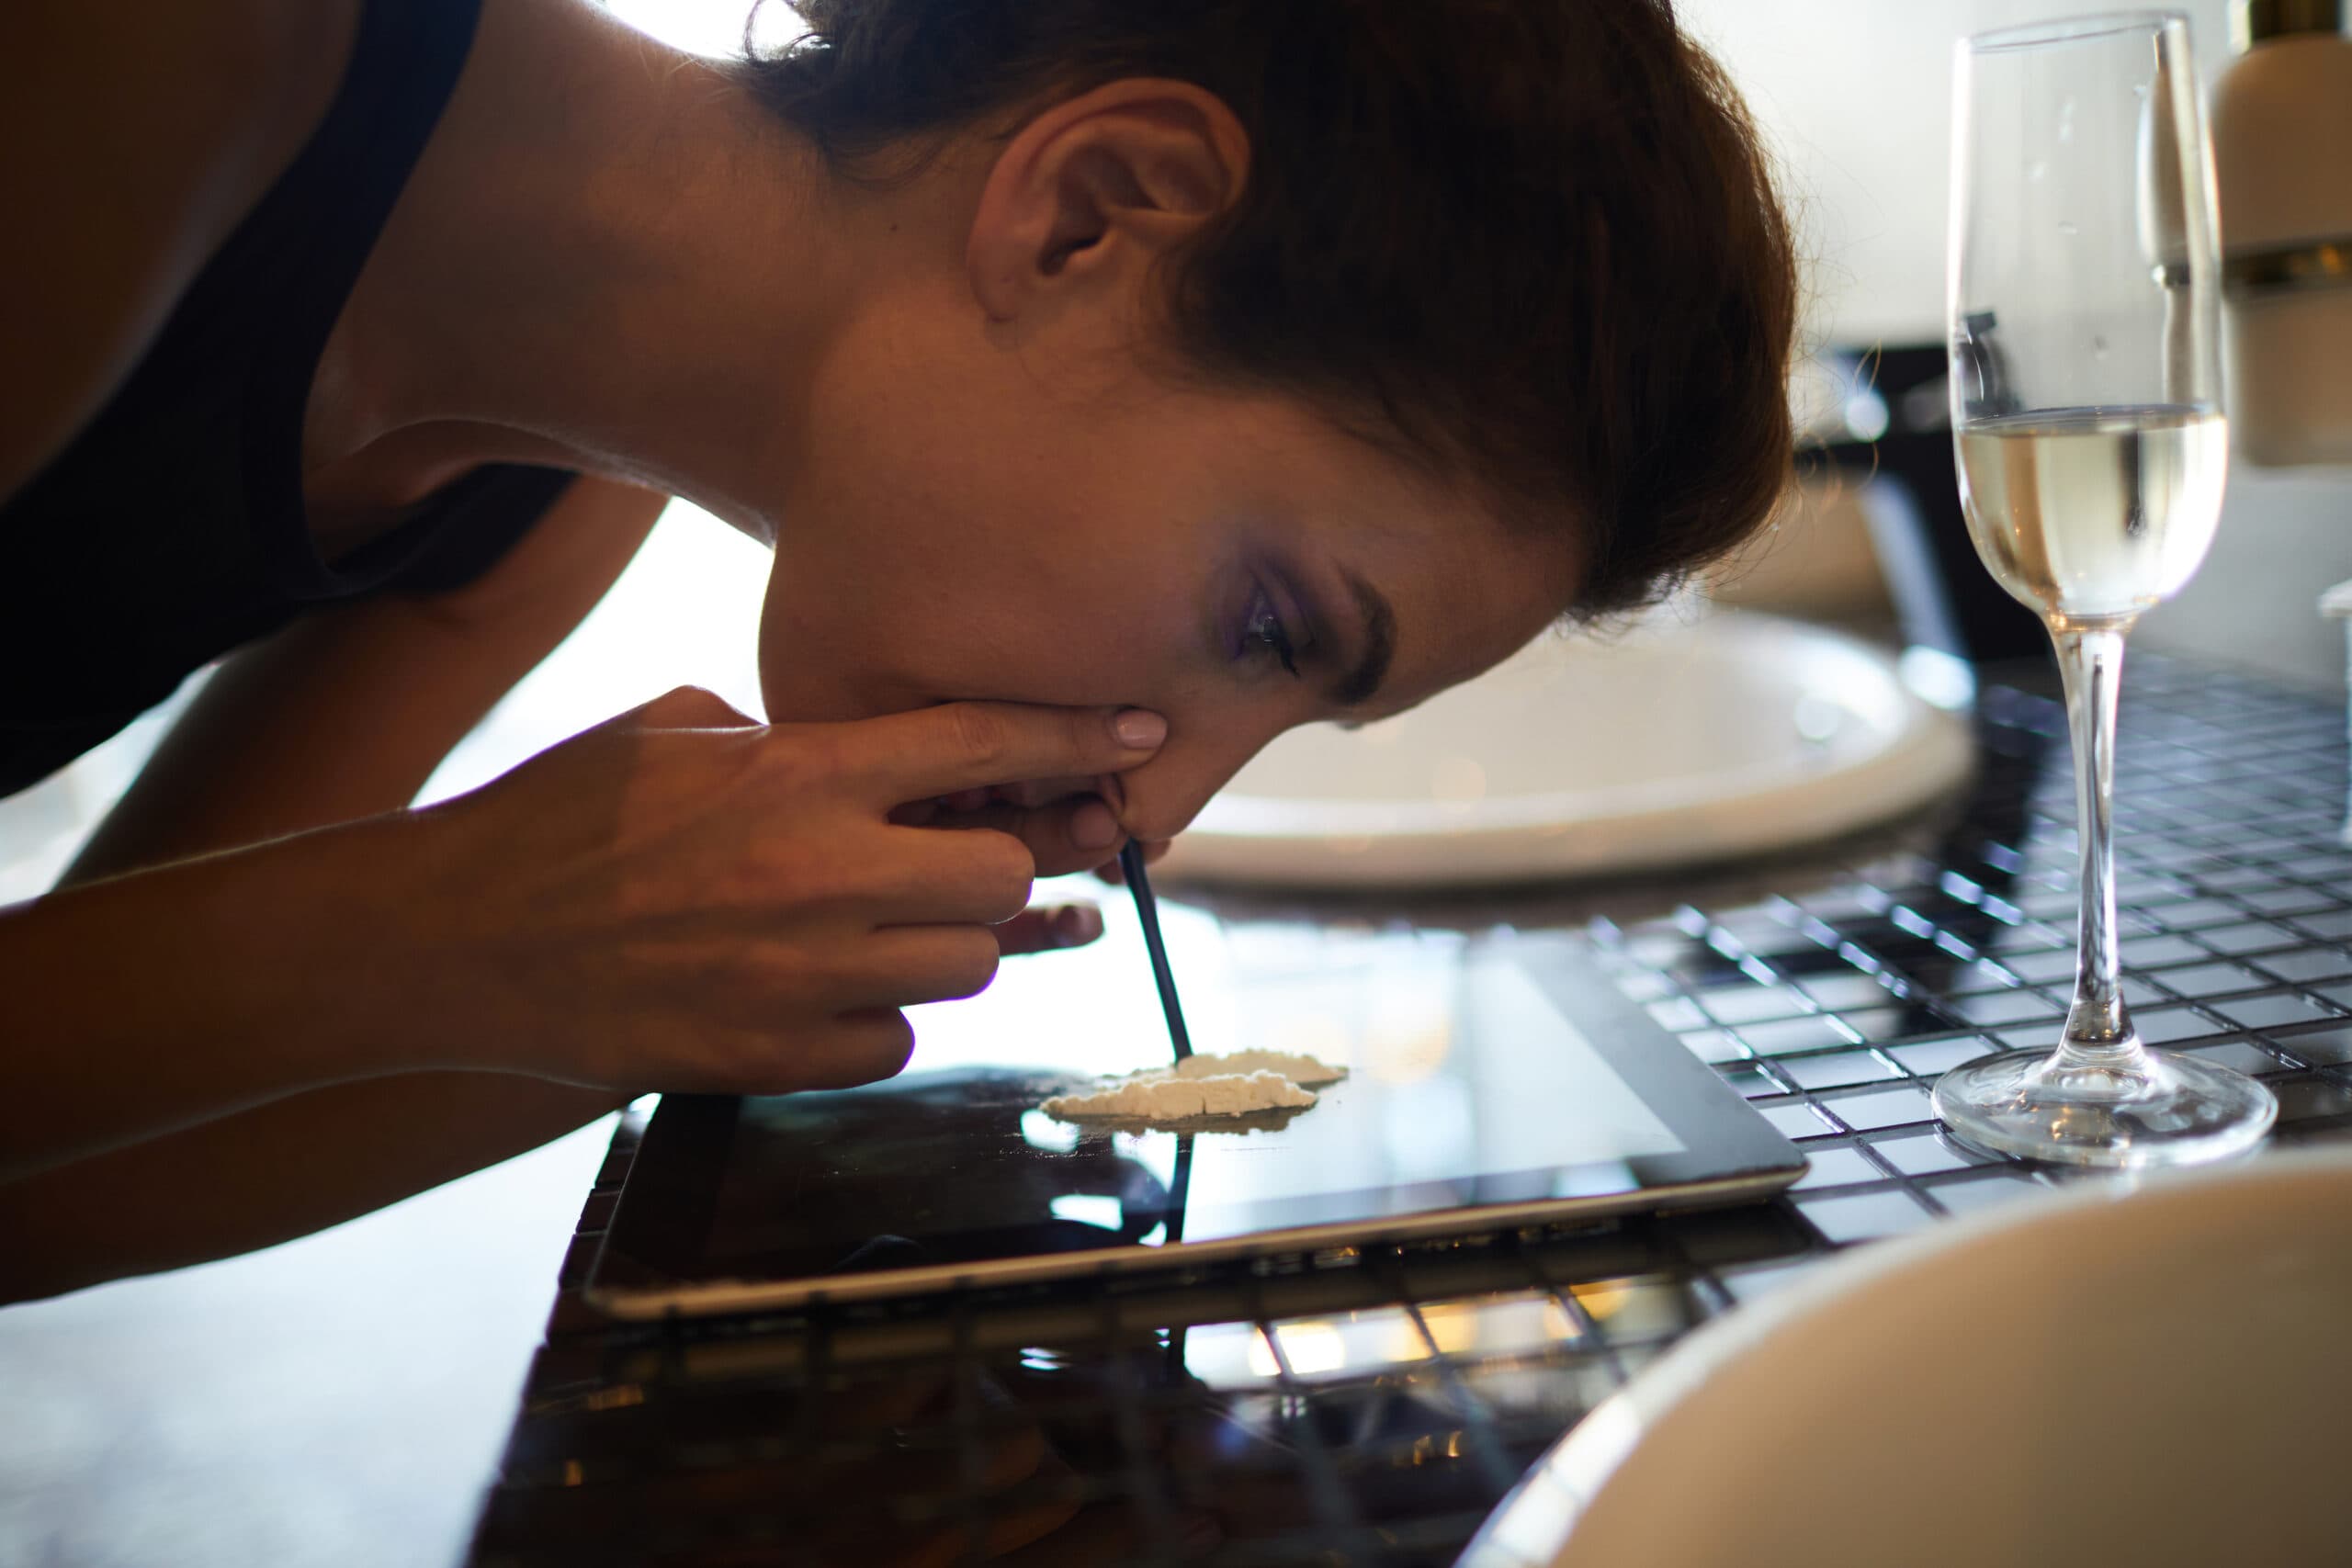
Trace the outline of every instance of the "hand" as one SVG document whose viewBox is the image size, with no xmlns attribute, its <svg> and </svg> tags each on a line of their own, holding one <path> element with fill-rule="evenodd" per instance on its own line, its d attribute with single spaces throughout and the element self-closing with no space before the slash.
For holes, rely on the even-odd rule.
<svg viewBox="0 0 2352 1568">
<path fill-rule="evenodd" d="M 1091 904 L 1077 904 L 1032 907 L 993 929 L 1002 955 L 1011 956 L 1053 951 L 1087 945 L 1099 938 L 1104 930 L 1100 909 Z"/>
<path fill-rule="evenodd" d="M 903 825 L 952 829 L 990 829 L 1021 837 L 1037 851 L 1039 874 L 1055 875 L 1098 868 L 1114 861 L 1125 836 L 1118 821 L 1125 793 L 1120 778 L 1115 774 L 1020 781 L 1003 785 L 952 792 L 897 807 L 890 819 Z"/>
<path fill-rule="evenodd" d="M 760 727 L 709 694 L 683 688 L 551 750 L 479 792 L 411 817 L 378 846 L 403 896 L 390 905 L 406 928 L 387 933 L 382 971 L 397 984 L 378 1001 L 409 1035 L 449 1043 L 452 1065 L 496 1067 L 614 1089 L 763 1093 L 857 1085 L 898 1072 L 913 1043 L 902 1006 L 973 995 L 990 981 L 1002 948 L 992 926 L 1020 916 L 1045 856 L 1071 870 L 1092 862 L 1072 835 L 1092 795 L 1023 810 L 1020 830 L 944 831 L 899 821 L 903 804 L 1041 776 L 1113 777 L 1152 755 L 1166 727 L 1139 711 L 964 703 L 848 724 Z"/>
<path fill-rule="evenodd" d="M 892 818 L 902 823 L 945 828 L 991 828 L 1030 838 L 1044 807 L 1068 813 L 1069 838 L 1083 846 L 1105 846 L 1077 867 L 1057 863 L 1055 870 L 1091 869 L 1100 880 L 1115 886 L 1125 882 L 1116 855 L 1125 837 L 1118 828 L 1117 811 L 1125 797 L 1117 776 L 1105 779 L 1080 777 L 1023 781 L 1014 784 L 961 791 L 900 807 Z M 1060 945 L 1080 945 L 1100 934 L 1099 916 L 1088 934 L 1074 940 L 1005 947 L 1008 953 Z M 1156 863 L 1170 851 L 1172 840 L 1146 840 L 1144 852 L 1147 864 Z M 1046 819 L 1059 819 L 1050 811 Z"/>
</svg>

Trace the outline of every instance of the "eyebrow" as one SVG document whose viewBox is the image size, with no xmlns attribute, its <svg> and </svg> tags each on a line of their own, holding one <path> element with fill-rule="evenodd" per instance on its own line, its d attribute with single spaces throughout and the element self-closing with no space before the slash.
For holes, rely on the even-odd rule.
<svg viewBox="0 0 2352 1568">
<path fill-rule="evenodd" d="M 1350 707 L 1362 706 L 1376 695 L 1394 660 L 1396 615 L 1388 600 L 1374 586 L 1351 571 L 1342 569 L 1341 574 L 1353 597 L 1363 621 L 1363 650 L 1353 668 L 1344 673 L 1329 691 L 1329 699 L 1338 705 Z"/>
</svg>

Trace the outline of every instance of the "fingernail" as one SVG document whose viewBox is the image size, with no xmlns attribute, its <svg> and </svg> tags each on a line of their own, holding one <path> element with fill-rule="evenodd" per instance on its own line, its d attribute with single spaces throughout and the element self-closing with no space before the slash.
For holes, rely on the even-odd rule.
<svg viewBox="0 0 2352 1568">
<path fill-rule="evenodd" d="M 1107 807 L 1098 800 L 1090 800 L 1077 808 L 1070 818 L 1069 833 L 1072 843 L 1080 850 L 1094 851 L 1109 848 L 1119 837 L 1119 828 L 1115 818 Z"/>
<path fill-rule="evenodd" d="M 1083 945 L 1099 938 L 1102 932 L 1102 919 L 1099 909 L 1090 905 L 1077 905 L 1065 908 L 1057 913 L 1055 923 L 1057 937 L 1067 946 Z"/>
<path fill-rule="evenodd" d="M 1113 731 L 1123 745 L 1138 750 L 1155 749 L 1162 743 L 1167 734 L 1167 721 L 1158 714 L 1139 708 L 1129 708 L 1119 711 L 1112 720 Z"/>
</svg>

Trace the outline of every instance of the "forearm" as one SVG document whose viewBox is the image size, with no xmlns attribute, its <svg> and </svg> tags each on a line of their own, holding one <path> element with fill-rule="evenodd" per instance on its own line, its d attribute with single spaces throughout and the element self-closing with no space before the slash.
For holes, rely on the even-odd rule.
<svg viewBox="0 0 2352 1568">
<path fill-rule="evenodd" d="M 508 659 L 483 660 L 466 639 L 433 630 L 417 606 L 398 601 L 364 604 L 300 623 L 227 660 L 144 766 L 134 784 L 82 849 L 62 880 L 70 886 L 399 809 L 410 804 L 456 740 L 474 726 L 522 671 L 513 666 L 541 652 L 536 644 Z"/>
<path fill-rule="evenodd" d="M 535 1147 L 627 1102 L 626 1095 L 499 1074 L 436 1071 L 318 1089 L 0 1186 L 0 1300 L 42 1297 L 121 1276 L 183 1266 L 264 1247 L 334 1224 Z"/>
<path fill-rule="evenodd" d="M 404 1059 L 400 1035 L 385 1024 L 413 993 L 390 968 L 401 948 L 387 929 L 399 897 L 392 873 L 418 846 L 402 818 L 383 818 L 78 887 L 0 911 L 0 1025 L 12 1115 L 0 1139 L 0 1181 L 303 1090 L 434 1064 Z"/>
</svg>

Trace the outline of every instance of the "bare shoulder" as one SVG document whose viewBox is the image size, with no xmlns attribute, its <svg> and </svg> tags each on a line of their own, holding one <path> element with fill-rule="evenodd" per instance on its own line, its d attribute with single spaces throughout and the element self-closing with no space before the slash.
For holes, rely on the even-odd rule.
<svg viewBox="0 0 2352 1568">
<path fill-rule="evenodd" d="M 0 246 L 0 293 L 19 307 L 0 313 L 0 502 L 4 502 L 106 400 L 207 257 L 293 156 L 333 99 L 355 28 L 359 0 L 19 0 L 10 8 L 10 47 L 0 50 L 0 207 L 33 243 Z"/>
</svg>

